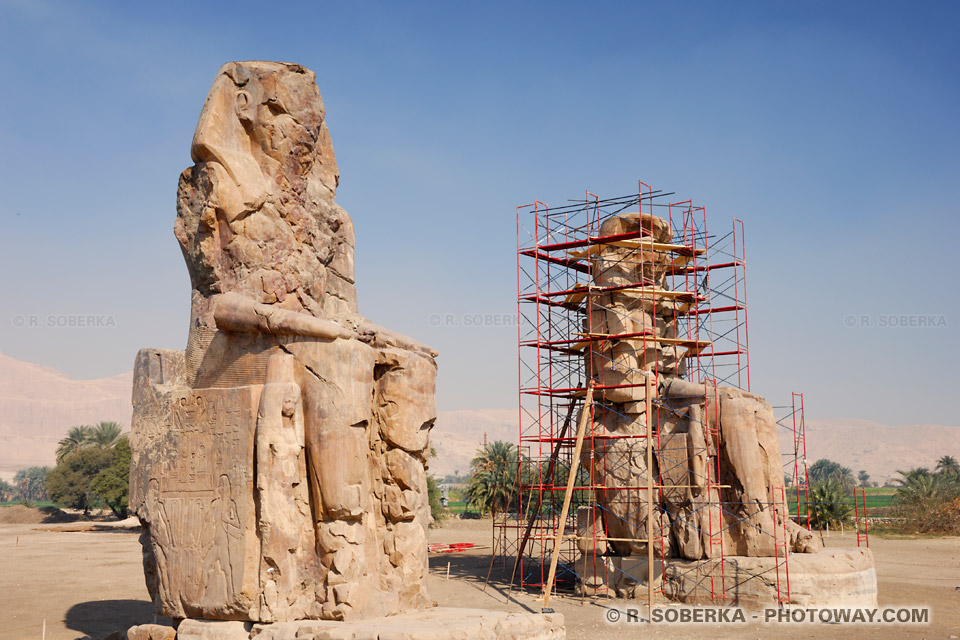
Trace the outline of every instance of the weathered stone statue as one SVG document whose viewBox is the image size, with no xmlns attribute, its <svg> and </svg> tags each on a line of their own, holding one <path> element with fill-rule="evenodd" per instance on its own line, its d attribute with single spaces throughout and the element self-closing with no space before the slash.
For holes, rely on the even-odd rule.
<svg viewBox="0 0 960 640">
<path fill-rule="evenodd" d="M 350 216 L 334 202 L 339 175 L 314 73 L 296 64 L 254 61 L 225 64 L 217 75 L 200 116 L 191 150 L 195 164 L 180 175 L 175 231 L 190 274 L 192 289 L 189 340 L 185 351 L 140 350 L 135 364 L 130 502 L 144 526 L 142 540 L 147 584 L 160 614 L 177 618 L 259 621 L 368 618 L 420 609 L 427 605 L 425 528 L 430 518 L 425 477 L 430 431 L 435 419 L 435 352 L 423 345 L 370 323 L 358 313 L 354 277 L 354 231 Z"/>
<path fill-rule="evenodd" d="M 739 389 L 684 380 L 687 350 L 699 348 L 678 340 L 677 324 L 693 300 L 669 291 L 667 274 L 674 256 L 663 248 L 673 236 L 668 221 L 649 214 L 632 213 L 610 217 L 600 226 L 600 237 L 647 231 L 647 240 L 630 243 L 599 244 L 578 256 L 590 258 L 594 283 L 605 292 L 591 297 L 584 333 L 594 336 L 633 336 L 596 342 L 584 361 L 585 370 L 605 388 L 602 401 L 594 408 L 593 444 L 584 448 L 583 466 L 597 470 L 603 490 L 597 492 L 598 509 L 583 508 L 578 515 L 579 547 L 583 569 L 580 588 L 590 593 L 613 588 L 622 596 L 633 596 L 643 572 L 637 570 L 636 561 L 646 562 L 647 519 L 652 517 L 656 557 L 674 560 L 666 573 L 677 578 L 665 587 L 668 596 L 688 602 L 704 601 L 703 584 L 710 584 L 711 562 L 723 556 L 736 557 L 742 566 L 752 565 L 749 558 L 771 558 L 764 569 L 763 561 L 754 562 L 757 574 L 767 571 L 785 551 L 814 554 L 824 549 L 820 538 L 791 520 L 784 499 L 784 475 L 773 408 L 761 397 Z M 875 604 L 876 586 L 871 555 L 865 550 L 830 566 L 813 568 L 845 587 L 824 589 L 822 596 L 836 601 L 838 591 L 857 605 Z M 744 603 L 756 594 L 756 602 L 770 603 L 757 585 L 770 586 L 763 580 L 748 581 L 737 593 Z M 645 379 L 654 375 L 659 403 L 654 416 L 646 416 Z M 816 591 L 821 585 L 802 580 L 803 561 L 796 568 L 795 591 Z M 646 436 L 654 425 L 653 469 L 646 466 Z M 663 488 L 653 492 L 654 513 L 648 514 L 646 489 L 648 481 Z M 604 556 L 616 566 L 605 568 L 596 557 Z M 675 561 L 702 561 L 693 568 Z M 731 584 L 737 579 L 729 569 Z"/>
</svg>

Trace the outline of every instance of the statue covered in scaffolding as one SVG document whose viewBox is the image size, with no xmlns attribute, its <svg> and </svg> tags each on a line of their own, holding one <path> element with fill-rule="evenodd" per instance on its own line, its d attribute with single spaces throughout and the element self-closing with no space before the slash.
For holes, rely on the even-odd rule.
<svg viewBox="0 0 960 640">
<path fill-rule="evenodd" d="M 724 549 L 731 555 L 775 556 L 776 526 L 786 530 L 790 551 L 814 552 L 822 548 L 818 538 L 785 516 L 777 493 L 785 484 L 773 410 L 761 397 L 736 388 L 685 380 L 687 357 L 708 346 L 709 342 L 690 339 L 691 332 L 678 330 L 679 324 L 697 321 L 687 313 L 696 308 L 700 293 L 696 290 L 673 290 L 667 281 L 671 270 L 685 269 L 698 249 L 671 244 L 673 233 L 667 220 L 648 214 L 623 214 L 606 219 L 600 227 L 600 237 L 632 235 L 644 231 L 642 239 L 595 245 L 589 250 L 593 280 L 602 293 L 588 297 L 585 370 L 605 388 L 604 401 L 594 411 L 594 435 L 639 435 L 643 438 L 600 438 L 591 452 L 596 459 L 591 463 L 614 489 L 601 492 L 607 530 L 613 550 L 626 556 L 646 551 L 646 543 L 625 541 L 643 538 L 647 519 L 645 489 L 649 472 L 663 488 L 653 516 L 660 544 L 657 554 L 694 560 L 711 557 L 723 536 Z M 646 416 L 644 377 L 656 376 L 658 399 L 652 416 Z M 648 423 L 654 423 L 655 470 L 646 470 L 644 452 Z"/>
<path fill-rule="evenodd" d="M 529 344 L 537 347 L 539 361 L 532 370 L 541 382 L 529 388 L 540 397 L 548 394 L 559 415 L 562 398 L 588 381 L 593 388 L 581 410 L 590 412 L 579 463 L 583 487 L 575 521 L 578 557 L 567 565 L 577 576 L 577 589 L 586 595 L 614 590 L 621 597 L 635 597 L 648 588 L 652 557 L 655 586 L 666 598 L 692 603 L 721 601 L 763 605 L 784 600 L 779 583 L 788 554 L 798 554 L 793 602 L 815 602 L 820 588 L 836 602 L 865 606 L 876 602 L 875 574 L 869 550 L 823 554 L 822 539 L 790 518 L 777 424 L 772 407 L 763 398 L 740 387 L 720 385 L 718 372 L 703 363 L 718 360 L 710 328 L 702 325 L 711 313 L 705 227 L 674 229 L 670 220 L 645 212 L 624 212 L 625 203 L 614 201 L 617 212 L 605 215 L 587 200 L 588 223 L 570 213 L 574 206 L 542 212 L 536 202 L 536 247 L 520 247 L 520 254 L 551 263 L 534 276 L 536 294 L 521 289 L 521 302 L 550 303 L 551 312 L 538 311 Z M 566 374 L 570 353 L 582 354 L 582 375 Z M 557 491 L 550 479 L 533 483 L 534 491 Z M 561 327 L 581 324 L 566 341 Z M 549 422 L 539 421 L 541 435 L 549 435 Z M 571 276 L 557 275 L 555 264 L 567 268 Z"/>
</svg>

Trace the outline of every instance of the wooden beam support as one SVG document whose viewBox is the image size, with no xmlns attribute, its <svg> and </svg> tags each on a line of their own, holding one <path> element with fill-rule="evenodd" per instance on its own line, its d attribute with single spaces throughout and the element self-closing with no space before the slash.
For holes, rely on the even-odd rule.
<svg viewBox="0 0 960 640">
<path fill-rule="evenodd" d="M 587 422 L 590 416 L 593 399 L 593 380 L 589 384 L 589 390 L 581 412 L 571 464 L 560 517 L 555 537 L 548 578 L 543 587 L 543 594 L 542 609 L 547 609 L 556 573 L 563 534 L 565 528 L 574 486 L 579 466 L 580 456 Z"/>
</svg>

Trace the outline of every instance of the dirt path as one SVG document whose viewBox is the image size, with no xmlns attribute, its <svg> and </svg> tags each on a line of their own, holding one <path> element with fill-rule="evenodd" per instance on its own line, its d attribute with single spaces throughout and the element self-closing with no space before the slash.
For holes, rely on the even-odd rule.
<svg viewBox="0 0 960 640">
<path fill-rule="evenodd" d="M 153 620 L 153 612 L 143 580 L 138 532 L 59 532 L 46 525 L 0 525 L 0 640 L 40 639 L 44 619 L 48 640 L 63 640 L 88 637 L 97 639 L 113 631 Z M 569 638 L 702 638 L 851 638 L 889 637 L 902 638 L 960 638 L 960 538 L 912 539 L 883 539 L 875 536 L 870 540 L 877 564 L 881 606 L 923 605 L 932 608 L 932 624 L 923 626 L 797 625 L 664 625 L 606 624 L 604 617 L 608 606 L 623 608 L 631 604 L 627 601 L 568 597 L 553 598 L 551 606 L 566 617 Z M 490 521 L 454 521 L 430 532 L 430 542 L 470 542 L 487 547 L 456 554 L 431 554 L 429 580 L 432 597 L 442 606 L 539 611 L 539 594 L 516 593 L 509 603 L 504 596 L 508 568 L 496 566 L 486 593 L 482 588 L 490 563 Z M 855 546 L 852 536 L 835 536 L 827 540 L 829 546 Z"/>
</svg>

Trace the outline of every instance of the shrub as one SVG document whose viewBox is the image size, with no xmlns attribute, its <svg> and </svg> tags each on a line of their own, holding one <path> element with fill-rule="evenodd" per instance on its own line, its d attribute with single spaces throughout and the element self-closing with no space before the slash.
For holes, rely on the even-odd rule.
<svg viewBox="0 0 960 640">
<path fill-rule="evenodd" d="M 852 508 L 847 501 L 847 497 L 840 479 L 834 478 L 829 478 L 812 485 L 810 493 L 811 527 L 818 529 L 823 529 L 830 525 L 839 528 L 840 524 L 849 521 Z"/>
</svg>

